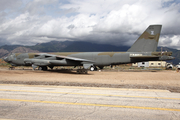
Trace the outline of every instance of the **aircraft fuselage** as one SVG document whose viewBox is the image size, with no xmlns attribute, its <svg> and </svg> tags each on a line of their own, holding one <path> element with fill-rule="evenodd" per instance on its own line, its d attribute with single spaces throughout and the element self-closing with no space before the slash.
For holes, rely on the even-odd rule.
<svg viewBox="0 0 180 120">
<path fill-rule="evenodd" d="M 26 66 L 30 66 L 37 63 L 39 67 L 40 66 L 57 66 L 61 65 L 66 66 L 81 66 L 84 64 L 86 64 L 86 62 L 82 62 L 70 60 L 62 59 L 57 58 L 56 56 L 65 56 L 69 57 L 78 58 L 84 59 L 92 61 L 93 65 L 96 66 L 103 66 L 114 65 L 130 63 L 134 63 L 142 61 L 155 61 L 162 60 L 162 56 L 166 56 L 166 60 L 168 60 L 175 59 L 169 55 L 173 54 L 171 52 L 167 52 L 162 54 L 159 52 L 65 52 L 63 53 L 16 53 L 12 54 L 6 58 L 6 62 L 7 61 L 13 65 L 15 65 L 20 66 L 18 65 Z"/>
</svg>

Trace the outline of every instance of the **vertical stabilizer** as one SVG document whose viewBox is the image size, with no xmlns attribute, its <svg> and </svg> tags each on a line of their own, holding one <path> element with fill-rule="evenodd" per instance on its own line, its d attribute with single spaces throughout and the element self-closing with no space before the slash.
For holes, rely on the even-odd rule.
<svg viewBox="0 0 180 120">
<path fill-rule="evenodd" d="M 162 25 L 150 25 L 144 32 L 136 41 L 127 52 L 152 52 L 156 51 L 158 43 L 161 30 Z"/>
</svg>

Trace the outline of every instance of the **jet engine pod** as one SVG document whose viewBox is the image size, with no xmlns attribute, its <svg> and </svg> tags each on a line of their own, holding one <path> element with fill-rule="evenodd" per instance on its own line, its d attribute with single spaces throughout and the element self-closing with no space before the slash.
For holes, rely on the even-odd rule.
<svg viewBox="0 0 180 120">
<path fill-rule="evenodd" d="M 48 61 L 50 60 L 37 59 L 24 59 L 24 63 L 27 64 L 33 64 L 37 66 L 47 66 L 52 64 Z"/>
</svg>

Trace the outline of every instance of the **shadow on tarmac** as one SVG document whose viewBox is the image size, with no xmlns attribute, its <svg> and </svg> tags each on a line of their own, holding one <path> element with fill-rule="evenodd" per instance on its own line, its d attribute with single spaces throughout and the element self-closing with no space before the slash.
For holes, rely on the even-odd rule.
<svg viewBox="0 0 180 120">
<path fill-rule="evenodd" d="M 25 71 L 32 71 L 40 73 L 45 73 L 46 72 L 53 73 L 57 73 L 68 74 L 81 75 L 94 75 L 91 73 L 86 73 L 88 74 L 82 73 L 77 73 L 76 69 L 51 69 L 53 70 L 49 69 L 44 71 L 43 70 L 39 70 L 35 69 L 35 70 L 30 69 L 26 69 L 22 68 L 24 69 L 12 69 L 14 72 L 14 70 L 18 70 L 22 71 L 20 70 Z"/>
<path fill-rule="evenodd" d="M 84 75 L 92 75 L 94 74 L 86 73 L 88 74 L 82 73 L 77 73 L 77 71 L 73 69 L 56 69 L 52 70 L 46 70 L 49 72 L 55 73 L 53 72 L 57 73 L 70 74 Z"/>
</svg>

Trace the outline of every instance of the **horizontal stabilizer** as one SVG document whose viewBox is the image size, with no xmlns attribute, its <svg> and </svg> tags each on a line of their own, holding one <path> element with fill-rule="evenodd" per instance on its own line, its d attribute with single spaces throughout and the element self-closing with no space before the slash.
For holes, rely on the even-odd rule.
<svg viewBox="0 0 180 120">
<path fill-rule="evenodd" d="M 132 56 L 129 58 L 137 59 L 150 58 L 159 58 L 161 56 Z"/>
<path fill-rule="evenodd" d="M 131 60 L 140 61 L 158 61 L 160 56 L 130 56 Z"/>
</svg>

